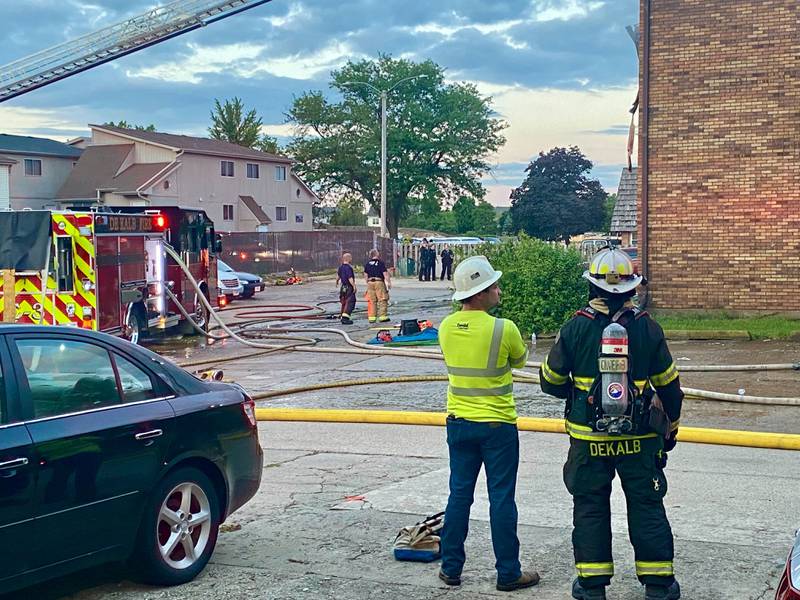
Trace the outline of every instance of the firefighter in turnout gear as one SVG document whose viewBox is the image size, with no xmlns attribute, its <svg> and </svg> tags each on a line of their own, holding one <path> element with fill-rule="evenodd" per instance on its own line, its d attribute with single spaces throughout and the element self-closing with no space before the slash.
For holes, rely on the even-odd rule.
<svg viewBox="0 0 800 600">
<path fill-rule="evenodd" d="M 676 368 L 659 325 L 630 301 L 643 278 L 635 274 L 629 256 L 620 250 L 604 249 L 597 253 L 583 277 L 590 282 L 590 301 L 561 330 L 540 371 L 542 390 L 566 401 L 566 428 L 571 438 L 569 454 L 563 471 L 565 484 L 573 499 L 573 544 L 577 573 L 571 595 L 578 600 L 603 600 L 614 571 L 612 554 L 610 496 L 615 473 L 619 474 L 626 498 L 630 539 L 634 547 L 637 577 L 644 586 L 646 600 L 678 600 L 681 591 L 673 572 L 673 536 L 662 501 L 668 487 L 664 472 L 666 453 L 675 446 L 683 396 Z"/>
</svg>

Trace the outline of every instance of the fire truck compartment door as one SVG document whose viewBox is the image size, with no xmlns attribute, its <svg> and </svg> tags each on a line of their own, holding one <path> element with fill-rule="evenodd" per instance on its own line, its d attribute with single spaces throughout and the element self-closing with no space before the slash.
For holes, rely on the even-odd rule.
<svg viewBox="0 0 800 600">
<path fill-rule="evenodd" d="M 50 245 L 51 233 L 51 213 L 47 211 L 10 211 L 0 213 L 0 269 L 14 269 L 18 271 L 37 271 L 45 268 Z"/>
<path fill-rule="evenodd" d="M 122 304 L 127 304 L 131 303 L 140 302 L 143 298 L 142 292 L 138 289 L 120 289 L 120 295 Z"/>
</svg>

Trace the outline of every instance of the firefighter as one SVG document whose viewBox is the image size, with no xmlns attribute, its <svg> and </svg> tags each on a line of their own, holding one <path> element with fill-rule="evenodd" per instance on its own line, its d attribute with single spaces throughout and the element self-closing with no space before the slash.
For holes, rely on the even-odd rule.
<svg viewBox="0 0 800 600">
<path fill-rule="evenodd" d="M 635 307 L 631 300 L 643 278 L 635 273 L 629 256 L 620 250 L 606 248 L 597 253 L 582 276 L 590 282 L 590 304 L 578 312 L 561 330 L 552 349 L 540 368 L 541 386 L 546 393 L 566 400 L 566 428 L 571 437 L 569 453 L 563 471 L 565 484 L 573 499 L 573 545 L 577 574 L 572 590 L 572 597 L 581 600 L 603 600 L 614 571 L 612 555 L 610 497 L 615 472 L 619 474 L 627 502 L 629 533 L 634 549 L 637 578 L 644 585 L 646 600 L 678 600 L 680 588 L 673 571 L 673 536 L 662 501 L 668 489 L 664 473 L 666 453 L 675 447 L 683 396 L 676 367 L 670 354 L 661 327 L 644 312 Z M 606 362 L 601 376 L 600 353 L 621 351 L 619 340 L 604 339 L 604 330 L 615 322 L 619 337 L 628 343 L 627 362 Z M 627 398 L 626 414 L 617 415 L 613 399 Z M 619 378 L 626 369 L 625 384 L 607 383 L 614 368 Z"/>
<path fill-rule="evenodd" d="M 356 304 L 356 294 L 355 275 L 351 264 L 352 256 L 349 252 L 344 252 L 341 259 L 341 264 L 337 272 L 337 276 L 336 285 L 339 286 L 341 309 L 340 319 L 342 324 L 349 325 L 353 324 L 351 317 Z"/>
<path fill-rule="evenodd" d="M 517 510 L 515 495 L 519 456 L 519 445 L 511 368 L 525 366 L 528 352 L 517 327 L 512 321 L 493 317 L 487 311 L 499 303 L 500 291 L 497 283 L 503 273 L 495 270 L 484 256 L 474 256 L 461 262 L 454 273 L 455 293 L 452 300 L 462 302 L 462 309 L 446 318 L 440 325 L 439 338 L 448 371 L 449 382 L 447 403 L 448 415 L 446 423 L 450 462 L 450 491 L 441 540 L 442 562 L 439 578 L 448 585 L 460 586 L 465 557 L 464 543 L 467 536 L 470 510 L 476 483 L 481 467 L 485 468 L 490 506 L 490 524 L 497 571 L 497 590 L 511 591 L 536 585 L 539 581 L 538 573 L 521 571 L 517 530 Z"/>
<path fill-rule="evenodd" d="M 391 279 L 385 264 L 380 258 L 380 252 L 376 249 L 370 250 L 370 260 L 365 264 L 364 269 L 365 278 L 367 286 L 368 306 L 368 320 L 372 323 L 376 321 L 381 322 L 386 322 L 390 320 L 387 313 L 389 296 L 388 290 L 391 289 Z M 375 311 L 377 308 L 377 316 Z"/>
</svg>

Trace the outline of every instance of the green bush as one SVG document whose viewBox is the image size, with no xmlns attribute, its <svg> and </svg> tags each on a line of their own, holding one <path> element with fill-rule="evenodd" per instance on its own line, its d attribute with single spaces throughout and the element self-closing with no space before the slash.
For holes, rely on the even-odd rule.
<svg viewBox="0 0 800 600">
<path fill-rule="evenodd" d="M 480 251 L 487 256 L 494 268 L 504 272 L 500 284 L 502 293 L 497 315 L 514 321 L 526 337 L 532 333 L 554 333 L 580 308 L 585 305 L 588 293 L 588 285 L 581 275 L 583 271 L 582 259 L 578 251 L 547 243 L 540 240 L 521 235 L 519 240 L 481 246 Z"/>
</svg>

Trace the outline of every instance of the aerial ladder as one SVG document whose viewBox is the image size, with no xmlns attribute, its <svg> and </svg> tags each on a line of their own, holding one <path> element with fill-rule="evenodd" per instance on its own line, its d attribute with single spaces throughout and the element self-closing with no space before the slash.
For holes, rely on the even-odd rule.
<svg viewBox="0 0 800 600">
<path fill-rule="evenodd" d="M 271 1 L 267 0 L 177 0 L 149 10 L 137 16 L 15 61 L 0 67 L 0 103 L 33 90 L 127 55 L 142 49 L 178 36 Z"/>
</svg>

